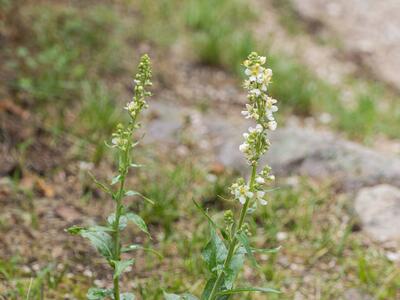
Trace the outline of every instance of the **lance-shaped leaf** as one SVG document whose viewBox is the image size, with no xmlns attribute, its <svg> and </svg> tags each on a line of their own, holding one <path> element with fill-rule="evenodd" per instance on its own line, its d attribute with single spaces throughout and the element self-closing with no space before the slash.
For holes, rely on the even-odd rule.
<svg viewBox="0 0 400 300">
<path fill-rule="evenodd" d="M 67 232 L 74 235 L 80 234 L 82 231 L 86 230 L 86 228 L 79 226 L 74 225 L 66 229 Z"/>
<path fill-rule="evenodd" d="M 136 164 L 132 163 L 131 165 L 130 163 L 130 167 L 135 168 L 140 168 L 145 166 L 142 164 Z"/>
<path fill-rule="evenodd" d="M 229 240 L 229 236 L 227 232 L 222 228 L 217 225 L 212 219 L 207 212 L 202 208 L 200 204 L 193 199 L 192 200 L 195 205 L 203 215 L 209 222 L 209 224 L 215 228 L 215 229 L 219 229 L 221 232 L 221 233 L 225 240 Z"/>
<path fill-rule="evenodd" d="M 268 254 L 275 253 L 279 252 L 279 251 L 281 248 L 281 246 L 278 247 L 269 249 L 254 249 L 253 247 L 253 253 L 259 253 Z"/>
<path fill-rule="evenodd" d="M 135 300 L 135 298 L 136 298 L 134 294 L 130 293 L 121 293 L 120 296 L 120 300 Z"/>
<path fill-rule="evenodd" d="M 98 231 L 84 230 L 79 233 L 79 234 L 83 237 L 88 239 L 91 243 L 99 252 L 102 255 L 106 258 L 109 259 L 112 257 L 113 253 L 113 245 L 111 236 L 107 233 L 103 231 Z"/>
<path fill-rule="evenodd" d="M 237 233 L 237 238 L 244 247 L 249 257 L 251 262 L 254 267 L 258 267 L 257 261 L 256 260 L 253 254 L 253 251 L 251 247 L 246 234 L 243 231 L 238 234 Z"/>
<path fill-rule="evenodd" d="M 163 257 L 160 253 L 155 250 L 151 248 L 147 248 L 137 244 L 132 244 L 127 247 L 123 247 L 121 250 L 123 253 L 137 250 L 141 250 L 152 253 L 156 255 L 160 258 L 164 258 Z"/>
<path fill-rule="evenodd" d="M 102 190 L 106 193 L 110 195 L 114 195 L 113 194 L 110 188 L 108 187 L 103 183 L 96 179 L 94 175 L 90 172 L 88 173 L 91 178 L 96 185 Z"/>
<path fill-rule="evenodd" d="M 208 268 L 212 273 L 216 273 L 219 268 L 218 267 L 223 265 L 224 262 L 227 255 L 227 251 L 226 247 L 224 243 L 218 235 L 214 227 L 210 226 L 211 239 L 210 240 L 202 252 L 202 256 L 206 263 Z"/>
<path fill-rule="evenodd" d="M 120 173 L 119 175 L 114 176 L 111 181 L 111 185 L 114 185 L 120 181 L 121 177 Z"/>
<path fill-rule="evenodd" d="M 223 291 L 216 293 L 219 295 L 228 295 L 241 293 L 250 292 L 260 292 L 273 293 L 277 293 L 277 294 L 281 293 L 280 291 L 272 288 L 251 287 L 246 287 L 244 288 L 240 288 L 229 290 Z"/>
<path fill-rule="evenodd" d="M 233 289 L 233 285 L 239 273 L 243 266 L 244 262 L 244 255 L 246 252 L 244 248 L 243 247 L 239 247 L 236 251 L 235 255 L 233 256 L 229 266 L 225 271 L 224 281 L 224 285 L 227 290 Z"/>
<path fill-rule="evenodd" d="M 127 220 L 132 222 L 138 226 L 140 230 L 141 230 L 144 232 L 151 238 L 151 237 L 146 224 L 142 218 L 138 215 L 134 213 L 130 212 L 130 213 L 125 214 L 125 216 L 127 219 Z"/>
<path fill-rule="evenodd" d="M 136 191 L 130 190 L 129 190 L 124 193 L 124 196 L 139 196 L 141 197 L 148 202 L 153 205 L 154 205 L 154 201 L 146 197 L 142 194 Z"/>
<path fill-rule="evenodd" d="M 132 259 L 128 259 L 130 260 L 124 260 L 118 261 L 112 260 L 112 262 L 114 266 L 114 279 L 119 278 L 122 273 L 126 271 L 126 269 L 134 263 L 134 260 Z"/>
<path fill-rule="evenodd" d="M 126 216 L 122 215 L 121 214 L 119 221 L 119 227 L 118 225 L 119 230 L 123 230 L 127 225 L 128 220 L 127 220 Z M 115 224 L 114 224 L 116 220 L 115 215 L 115 213 L 113 213 L 107 218 L 107 222 L 114 228 Z"/>
<path fill-rule="evenodd" d="M 186 293 L 181 295 L 173 294 L 168 293 L 164 292 L 164 299 L 167 300 L 198 300 L 198 298 L 190 294 Z"/>
<path fill-rule="evenodd" d="M 209 299 L 210 294 L 211 294 L 212 289 L 216 280 L 216 276 L 212 276 L 207 282 L 201 296 L 201 300 L 205 300 Z"/>
<path fill-rule="evenodd" d="M 94 288 L 90 288 L 87 293 L 87 299 L 90 300 L 102 300 L 111 297 L 113 293 L 113 291 L 112 289 Z"/>
<path fill-rule="evenodd" d="M 218 228 L 214 221 L 212 219 L 208 214 L 200 205 L 200 204 L 193 199 L 194 200 L 192 200 L 196 207 L 197 208 L 198 208 L 200 212 L 204 215 L 212 226 L 216 229 Z"/>
</svg>

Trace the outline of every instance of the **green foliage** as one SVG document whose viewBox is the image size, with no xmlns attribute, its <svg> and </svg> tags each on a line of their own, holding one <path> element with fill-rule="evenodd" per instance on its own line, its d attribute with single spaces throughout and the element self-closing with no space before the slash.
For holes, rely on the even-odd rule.
<svg viewBox="0 0 400 300">
<path fill-rule="evenodd" d="M 142 195 L 139 193 L 131 190 L 125 191 L 125 182 L 130 168 L 138 167 L 132 163 L 132 159 L 131 155 L 134 148 L 137 144 L 133 140 L 133 133 L 140 127 L 139 120 L 139 116 L 143 109 L 147 108 L 146 98 L 152 94 L 145 89 L 152 84 L 150 80 L 152 74 L 150 60 L 147 55 L 143 55 L 138 66 L 138 72 L 135 77 L 134 81 L 135 85 L 133 99 L 129 102 L 125 108 L 128 112 L 130 117 L 130 122 L 126 126 L 119 124 L 113 134 L 110 147 L 116 149 L 118 166 L 118 174 L 114 176 L 111 182 L 111 186 L 94 179 L 97 186 L 108 194 L 115 203 L 115 211 L 108 217 L 106 226 L 94 226 L 86 229 L 75 225 L 67 230 L 70 234 L 78 234 L 87 239 L 107 261 L 113 269 L 113 283 L 114 285 L 112 290 L 97 289 L 90 289 L 88 293 L 88 299 L 103 299 L 111 294 L 114 300 L 132 300 L 136 297 L 130 293 L 120 293 L 119 282 L 121 275 L 134 263 L 134 259 L 122 260 L 121 255 L 126 250 L 135 250 L 130 247 L 123 247 L 121 240 L 121 232 L 127 225 L 129 221 L 134 223 L 141 230 L 150 236 L 147 226 L 143 219 L 138 215 L 132 212 L 127 212 L 122 200 L 128 196 Z M 118 186 L 114 189 L 112 186 Z"/>
<path fill-rule="evenodd" d="M 149 223 L 161 225 L 161 230 L 164 230 L 167 238 L 171 234 L 174 222 L 179 216 L 178 205 L 180 201 L 185 201 L 184 197 L 185 191 L 190 184 L 192 174 L 189 166 L 183 164 L 176 166 L 167 166 L 162 168 L 158 168 L 156 172 L 150 174 L 151 179 L 146 176 L 143 180 L 142 193 L 154 201 L 154 205 L 145 207 L 142 208 L 142 215 Z"/>
<path fill-rule="evenodd" d="M 117 57 L 115 53 L 115 45 L 108 38 L 110 29 L 114 28 L 115 18 L 111 12 L 103 7 L 98 6 L 83 15 L 73 8 L 55 13 L 50 7 L 40 6 L 40 13 L 33 13 L 31 17 L 33 25 L 28 47 L 20 47 L 17 51 L 18 58 L 17 71 L 18 76 L 17 87 L 21 90 L 26 92 L 33 97 L 35 101 L 56 103 L 60 101 L 67 101 L 71 99 L 80 97 L 80 82 L 89 77 L 93 73 L 109 72 L 118 69 Z"/>
<path fill-rule="evenodd" d="M 240 63 L 254 47 L 254 43 L 251 32 L 242 28 L 253 16 L 247 3 L 241 0 L 224 0 L 220 1 L 210 0 L 201 1 L 189 0 L 185 10 L 185 22 L 190 32 L 190 36 L 192 47 L 200 61 L 207 64 L 223 66 L 238 72 Z"/>
</svg>

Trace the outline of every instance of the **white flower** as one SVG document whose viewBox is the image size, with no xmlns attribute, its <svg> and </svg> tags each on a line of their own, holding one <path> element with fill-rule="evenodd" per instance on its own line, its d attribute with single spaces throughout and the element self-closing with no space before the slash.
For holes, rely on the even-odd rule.
<svg viewBox="0 0 400 300">
<path fill-rule="evenodd" d="M 250 69 L 248 68 L 246 68 L 245 71 L 245 75 L 250 76 L 252 73 Z"/>
<path fill-rule="evenodd" d="M 277 126 L 277 122 L 275 121 L 272 121 L 268 122 L 269 129 L 273 131 L 276 130 Z"/>
<path fill-rule="evenodd" d="M 264 206 L 268 204 L 268 201 L 264 199 L 259 199 L 260 204 Z"/>
<path fill-rule="evenodd" d="M 260 133 L 264 130 L 263 129 L 262 125 L 258 124 L 257 123 L 255 130 L 256 132 Z"/>
<path fill-rule="evenodd" d="M 258 191 L 257 194 L 258 199 L 259 198 L 263 198 L 265 196 L 265 192 L 263 191 Z"/>
<path fill-rule="evenodd" d="M 260 84 L 264 82 L 264 75 L 265 74 L 261 73 L 257 75 L 257 83 L 261 83 Z"/>
<path fill-rule="evenodd" d="M 121 139 L 117 137 L 116 137 L 111 140 L 111 141 L 113 145 L 113 146 L 117 146 L 120 142 Z"/>
<path fill-rule="evenodd" d="M 264 178 L 260 176 L 257 176 L 256 178 L 256 182 L 260 184 L 264 184 L 265 182 Z"/>
<path fill-rule="evenodd" d="M 259 89 L 255 88 L 256 89 L 253 89 L 249 92 L 252 94 L 258 97 L 259 96 L 261 95 L 261 91 Z"/>
<path fill-rule="evenodd" d="M 273 115 L 272 111 L 266 111 L 266 115 L 268 119 L 268 120 L 273 121 L 275 120 Z"/>
<path fill-rule="evenodd" d="M 260 62 L 262 65 L 266 63 L 266 57 L 264 56 L 260 56 Z"/>
<path fill-rule="evenodd" d="M 129 111 L 131 111 L 135 108 L 135 104 L 132 100 L 131 102 L 128 102 L 124 108 Z"/>
<path fill-rule="evenodd" d="M 239 146 L 239 150 L 244 153 L 249 149 L 249 144 L 245 143 L 244 143 Z"/>
<path fill-rule="evenodd" d="M 253 198 L 254 194 L 254 193 L 250 191 L 248 186 L 244 184 L 242 184 L 240 185 L 236 183 L 232 185 L 232 193 L 235 197 L 241 204 L 245 204 L 246 201 L 249 197 L 249 199 Z"/>
<path fill-rule="evenodd" d="M 249 77 L 249 81 L 251 82 L 255 82 L 257 80 L 256 76 L 253 75 Z"/>
</svg>

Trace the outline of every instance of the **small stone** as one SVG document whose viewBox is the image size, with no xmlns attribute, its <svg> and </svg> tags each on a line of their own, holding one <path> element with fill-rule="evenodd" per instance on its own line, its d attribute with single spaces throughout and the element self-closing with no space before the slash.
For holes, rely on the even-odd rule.
<svg viewBox="0 0 400 300">
<path fill-rule="evenodd" d="M 355 209 L 361 220 L 362 228 L 376 240 L 380 242 L 396 242 L 400 241 L 400 189 L 390 185 L 383 184 L 372 187 L 364 188 L 358 192 L 355 201 Z"/>
<path fill-rule="evenodd" d="M 344 292 L 344 299 L 347 300 L 372 300 L 373 298 L 371 296 L 364 293 L 357 289 L 353 288 Z"/>
</svg>

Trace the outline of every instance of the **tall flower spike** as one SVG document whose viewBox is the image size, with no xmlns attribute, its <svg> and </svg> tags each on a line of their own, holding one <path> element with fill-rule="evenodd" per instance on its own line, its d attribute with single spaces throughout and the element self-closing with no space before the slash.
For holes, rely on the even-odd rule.
<svg viewBox="0 0 400 300">
<path fill-rule="evenodd" d="M 201 299 L 210 300 L 215 300 L 220 299 L 218 295 L 229 295 L 237 292 L 241 289 L 233 289 L 232 276 L 237 276 L 237 272 L 233 272 L 232 264 L 235 265 L 234 269 L 239 270 L 238 263 L 241 251 L 245 250 L 250 258 L 252 258 L 254 264 L 256 264 L 252 249 L 249 245 L 248 237 L 250 234 L 249 225 L 245 221 L 246 217 L 249 213 L 250 209 L 256 207 L 257 204 L 264 205 L 268 204 L 266 197 L 265 185 L 274 180 L 274 176 L 270 174 L 271 168 L 267 165 L 259 174 L 257 171 L 260 157 L 268 150 L 270 144 L 267 134 L 269 130 L 275 130 L 277 126 L 274 116 L 274 114 L 278 109 L 276 100 L 268 96 L 267 92 L 272 76 L 272 70 L 268 68 L 264 67 L 266 60 L 265 56 L 260 56 L 256 53 L 252 52 L 244 63 L 246 78 L 243 85 L 247 92 L 248 103 L 246 105 L 246 110 L 242 111 L 242 115 L 247 119 L 253 119 L 256 125 L 243 134 L 244 142 L 239 146 L 239 150 L 243 153 L 248 163 L 251 167 L 251 176 L 247 182 L 244 178 L 240 178 L 229 188 L 234 199 L 240 203 L 241 209 L 238 220 L 234 220 L 233 224 L 228 227 L 228 237 L 224 236 L 227 241 L 228 247 L 227 253 L 213 253 L 214 256 L 208 254 L 205 258 L 206 262 L 214 264 L 211 270 L 213 276 L 206 285 Z M 219 256 L 217 255 L 226 256 L 222 264 L 214 266 L 215 259 L 211 261 L 209 258 Z M 208 245 L 213 245 L 214 249 L 220 248 L 220 244 L 224 244 L 223 240 L 218 241 L 218 247 L 214 236 Z M 279 293 L 279 291 L 269 289 L 269 291 Z M 207 246 L 207 251 L 212 247 Z M 224 270 L 219 272 L 213 270 L 220 270 Z"/>
<path fill-rule="evenodd" d="M 263 66 L 266 64 L 266 57 L 260 56 L 253 51 L 244 62 L 246 78 L 243 85 L 248 93 L 247 97 L 249 101 L 246 105 L 246 110 L 242 111 L 242 115 L 247 119 L 252 119 L 256 121 L 256 127 L 251 127 L 243 134 L 244 142 L 239 146 L 239 150 L 244 154 L 246 159 L 251 166 L 256 167 L 260 158 L 268 149 L 270 144 L 267 133 L 276 129 L 277 123 L 274 117 L 274 113 L 278 111 L 277 101 L 267 94 L 268 89 L 272 76 L 272 70 Z M 255 177 L 253 183 L 245 183 L 242 181 L 234 183 L 231 187 L 231 191 L 237 201 L 243 204 L 249 199 L 256 198 L 261 205 L 266 205 L 265 194 L 263 190 L 263 185 L 269 181 L 273 180 L 274 176 L 269 174 L 271 168 L 267 167 Z"/>
<path fill-rule="evenodd" d="M 152 75 L 150 60 L 149 56 L 146 54 L 141 57 L 141 59 L 138 68 L 138 72 L 135 77 L 134 82 L 135 83 L 134 94 L 132 101 L 128 102 L 125 108 L 129 113 L 134 123 L 141 110 L 149 108 L 146 100 L 145 102 L 146 97 L 152 96 L 150 92 L 145 89 L 153 84 L 150 80 Z"/>
<path fill-rule="evenodd" d="M 271 82 L 272 74 L 272 70 L 264 67 L 266 61 L 266 57 L 260 56 L 256 53 L 252 52 L 243 64 L 246 68 L 245 73 L 248 77 L 244 82 L 244 87 L 248 92 L 247 99 L 248 97 L 249 102 L 246 106 L 246 110 L 242 111 L 242 113 L 247 119 L 250 118 L 254 119 L 257 123 L 255 128 L 250 127 L 248 132 L 243 135 L 245 139 L 242 145 L 240 145 L 239 150 L 244 153 L 250 165 L 254 165 L 258 161 L 259 157 L 267 151 L 269 146 L 269 142 L 267 136 L 267 130 L 276 130 L 277 124 L 273 114 L 279 109 L 276 105 L 277 101 L 273 98 L 269 97 L 267 93 L 269 84 Z"/>
</svg>

